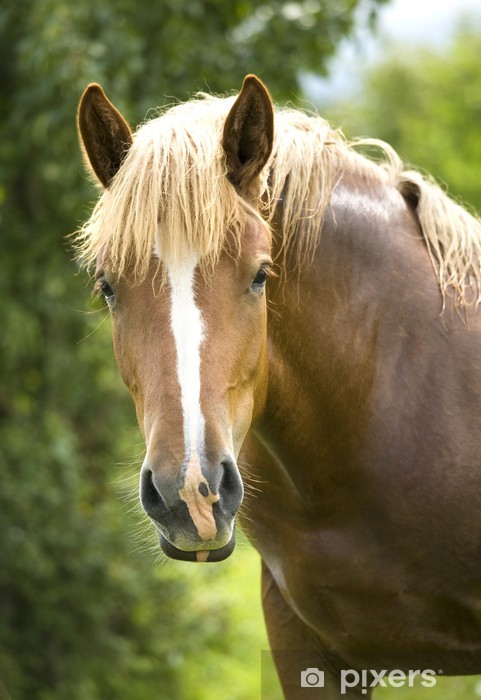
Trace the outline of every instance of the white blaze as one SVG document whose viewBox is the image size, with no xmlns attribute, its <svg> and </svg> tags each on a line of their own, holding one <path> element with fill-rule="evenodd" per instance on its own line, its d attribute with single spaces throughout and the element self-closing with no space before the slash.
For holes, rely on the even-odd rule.
<svg viewBox="0 0 481 700">
<path fill-rule="evenodd" d="M 202 446 L 204 439 L 204 421 L 200 404 L 200 349 L 204 335 L 202 318 L 201 313 L 195 302 L 194 283 L 194 275 L 197 264 L 197 257 L 193 255 L 180 265 L 175 266 L 169 265 L 167 269 L 171 290 L 171 322 L 177 354 L 177 361 L 178 377 L 181 390 L 181 394 L 184 424 L 184 439 L 187 456 L 193 450 L 197 452 Z"/>
<path fill-rule="evenodd" d="M 200 310 L 196 304 L 194 284 L 197 256 L 193 254 L 178 265 L 166 265 L 171 291 L 171 323 L 177 355 L 177 364 L 178 378 L 181 391 L 186 468 L 184 483 L 178 494 L 184 500 L 201 539 L 205 540 L 214 538 L 217 533 L 217 528 L 212 510 L 212 504 L 219 500 L 219 496 L 212 493 L 208 484 L 201 471 L 200 458 L 204 448 L 205 430 L 205 421 L 202 413 L 200 400 L 201 382 L 201 366 L 200 351 L 204 336 L 204 324 Z M 206 495 L 202 495 L 199 490 L 199 485 L 203 485 L 202 489 Z"/>
</svg>

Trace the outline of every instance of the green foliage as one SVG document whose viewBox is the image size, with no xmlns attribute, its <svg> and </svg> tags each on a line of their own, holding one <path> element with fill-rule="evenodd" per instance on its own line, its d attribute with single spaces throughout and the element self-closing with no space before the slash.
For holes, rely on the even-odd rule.
<svg viewBox="0 0 481 700">
<path fill-rule="evenodd" d="M 367 74 L 362 86 L 362 92 L 358 98 L 336 107 L 330 115 L 333 120 L 342 124 L 343 129 L 351 136 L 367 135 L 379 137 L 393 145 L 403 158 L 429 172 L 439 181 L 447 184 L 452 195 L 481 210 L 481 76 L 478 59 L 481 51 L 481 29 L 464 24 L 459 28 L 450 48 L 441 50 L 399 47 L 385 60 Z"/>
<path fill-rule="evenodd" d="M 427 688 L 422 686 L 420 682 L 416 682 L 412 688 L 408 687 L 401 687 L 396 688 L 392 687 L 380 688 L 375 695 L 375 700 L 472 700 L 480 695 L 481 685 L 480 677 L 447 677 L 437 676 L 436 683 L 434 687 Z"/>
<path fill-rule="evenodd" d="M 258 71 L 280 101 L 293 96 L 298 90 L 297 75 L 300 70 L 323 70 L 339 39 L 352 29 L 357 0 L 334 3 L 327 0 L 281 1 L 159 0 L 154 4 L 123 0 L 64 2 L 57 0 L 16 0 L 0 6 L 0 119 L 2 136 L 0 166 L 0 355 L 2 378 L 0 393 L 0 535 L 0 697 L 47 700 L 131 699 L 147 697 L 202 700 L 218 697 L 246 700 L 258 695 L 260 648 L 266 646 L 257 593 L 258 561 L 253 552 L 239 550 L 230 562 L 212 567 L 156 566 L 151 556 L 135 544 L 129 532 L 143 526 L 119 504 L 121 474 L 136 475 L 142 447 L 134 430 L 135 417 L 113 361 L 109 331 L 102 309 L 94 312 L 89 291 L 72 260 L 64 239 L 85 217 L 96 194 L 85 179 L 76 137 L 75 116 L 79 96 L 89 81 L 100 81 L 132 122 L 143 120 L 148 109 L 176 97 L 184 99 L 197 89 L 221 91 L 239 87 L 245 73 Z M 383 0 L 369 0 L 362 4 L 373 12 Z M 133 458 L 132 466 L 115 466 Z"/>
</svg>

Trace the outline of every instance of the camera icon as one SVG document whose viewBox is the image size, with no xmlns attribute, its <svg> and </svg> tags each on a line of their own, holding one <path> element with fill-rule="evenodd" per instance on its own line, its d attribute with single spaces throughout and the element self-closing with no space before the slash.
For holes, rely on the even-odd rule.
<svg viewBox="0 0 481 700">
<path fill-rule="evenodd" d="M 324 687 L 324 672 L 316 668 L 308 668 L 300 673 L 300 687 L 309 687 L 313 688 L 318 687 Z"/>
</svg>

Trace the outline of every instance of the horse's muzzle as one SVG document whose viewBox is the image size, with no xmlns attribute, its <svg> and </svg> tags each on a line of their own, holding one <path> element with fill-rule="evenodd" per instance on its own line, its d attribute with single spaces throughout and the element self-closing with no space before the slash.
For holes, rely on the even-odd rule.
<svg viewBox="0 0 481 700">
<path fill-rule="evenodd" d="M 192 460 L 179 471 L 182 475 L 177 479 L 172 479 L 172 471 L 158 467 L 154 470 L 147 457 L 142 467 L 140 482 L 140 498 L 143 509 L 157 527 L 161 549 L 168 556 L 174 559 L 189 561 L 221 561 L 231 554 L 235 546 L 235 516 L 243 497 L 243 488 L 241 478 L 234 460 L 229 458 L 215 461 L 215 466 L 200 458 L 192 467 Z M 170 473 L 170 478 L 164 476 Z"/>
</svg>

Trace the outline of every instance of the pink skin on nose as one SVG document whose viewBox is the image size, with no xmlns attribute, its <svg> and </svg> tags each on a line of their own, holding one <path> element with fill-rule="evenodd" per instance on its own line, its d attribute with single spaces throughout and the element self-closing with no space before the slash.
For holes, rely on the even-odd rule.
<svg viewBox="0 0 481 700">
<path fill-rule="evenodd" d="M 219 495 L 212 493 L 208 483 L 202 473 L 198 454 L 192 450 L 185 476 L 184 486 L 179 490 L 179 497 L 186 503 L 189 513 L 201 539 L 206 540 L 214 539 L 217 534 L 217 527 L 213 513 L 212 505 L 219 500 Z"/>
</svg>

